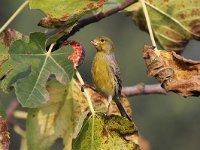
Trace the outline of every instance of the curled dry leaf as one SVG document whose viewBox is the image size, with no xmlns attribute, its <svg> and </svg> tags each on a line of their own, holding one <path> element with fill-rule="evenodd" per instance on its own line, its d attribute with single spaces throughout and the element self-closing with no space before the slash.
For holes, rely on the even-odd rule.
<svg viewBox="0 0 200 150">
<path fill-rule="evenodd" d="M 176 54 L 174 51 L 170 51 L 162 50 L 163 51 L 154 50 L 154 46 L 149 46 L 145 45 L 144 50 L 143 57 L 147 66 L 147 72 L 149 76 L 153 76 L 157 78 L 161 83 L 162 87 L 166 89 L 168 91 L 172 91 L 179 94 L 183 96 L 199 96 L 200 94 L 200 61 L 195 61 L 188 59 Z"/>
<path fill-rule="evenodd" d="M 0 149 L 3 150 L 8 150 L 9 149 L 10 139 L 8 129 L 6 120 L 2 117 L 0 115 Z"/>
</svg>

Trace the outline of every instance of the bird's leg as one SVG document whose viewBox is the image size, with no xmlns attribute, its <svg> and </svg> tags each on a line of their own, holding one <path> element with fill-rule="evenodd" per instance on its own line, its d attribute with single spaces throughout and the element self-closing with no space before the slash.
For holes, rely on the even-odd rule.
<svg viewBox="0 0 200 150">
<path fill-rule="evenodd" d="M 108 98 L 108 104 L 109 102 L 107 109 L 106 114 L 108 117 L 110 105 L 112 100 L 112 95 L 109 95 Z"/>
</svg>

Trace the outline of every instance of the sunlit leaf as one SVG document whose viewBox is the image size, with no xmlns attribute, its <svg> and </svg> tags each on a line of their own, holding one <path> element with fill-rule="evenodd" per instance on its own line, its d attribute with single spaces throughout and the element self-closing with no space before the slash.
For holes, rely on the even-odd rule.
<svg viewBox="0 0 200 150">
<path fill-rule="evenodd" d="M 104 4 L 105 0 L 69 0 L 29 0 L 29 4 L 31 9 L 39 9 L 43 11 L 43 12 L 48 16 L 40 21 L 40 25 L 47 27 L 58 27 L 64 25 L 73 23 L 83 16 L 89 12 L 90 12 L 95 9 L 96 9 Z"/>
<path fill-rule="evenodd" d="M 175 50 L 175 51 L 184 49 L 185 45 L 187 44 L 189 40 L 194 39 L 200 39 L 200 19 L 199 15 L 200 9 L 199 0 L 173 0 L 175 1 L 169 0 L 160 1 L 156 0 L 146 0 L 146 4 L 150 18 L 152 27 L 157 39 L 161 46 L 165 49 L 171 49 Z M 126 12 L 133 16 L 133 20 L 139 25 L 141 29 L 143 29 L 147 31 L 145 18 L 143 14 L 142 6 L 141 6 L 140 2 L 138 2 L 126 9 Z"/>
<path fill-rule="evenodd" d="M 59 49 L 53 52 L 50 50 L 46 51 L 46 37 L 44 33 L 38 33 L 34 33 L 30 34 L 29 42 L 21 40 L 14 42 L 9 51 L 11 58 L 16 61 L 20 63 L 28 65 L 31 69 L 30 73 L 28 76 L 17 81 L 15 88 L 17 97 L 20 102 L 22 106 L 31 107 L 35 107 L 39 106 L 47 101 L 49 97 L 46 88 L 46 82 L 50 75 L 50 74 L 54 74 L 57 80 L 63 84 L 65 84 L 71 80 L 73 73 L 73 65 L 71 61 L 67 59 L 68 55 L 69 55 L 74 51 L 70 46 L 66 46 Z"/>
<path fill-rule="evenodd" d="M 133 122 L 131 122 L 124 118 L 120 116 L 116 115 L 105 116 L 105 114 L 100 113 L 96 113 L 96 114 L 88 116 L 85 120 L 83 124 L 82 128 L 78 136 L 73 142 L 73 149 L 77 150 L 81 150 L 90 149 L 90 150 L 95 149 L 99 149 L 104 150 L 102 149 L 129 150 L 138 150 L 140 149 L 138 143 L 137 145 L 138 139 L 138 132 L 136 127 Z"/>
<path fill-rule="evenodd" d="M 89 111 L 88 103 L 85 97 L 81 91 L 81 87 L 78 82 L 73 80 L 67 87 L 63 85 L 56 81 L 50 81 L 47 85 L 47 89 L 50 95 L 50 100 L 45 104 L 39 108 L 35 108 L 29 109 L 28 117 L 27 122 L 27 127 L 28 146 L 30 150 L 34 149 L 41 150 L 50 148 L 58 138 L 62 138 L 65 150 L 71 149 L 72 143 L 72 138 L 76 138 L 82 127 L 82 124 Z M 96 111 L 101 111 L 105 112 L 107 109 L 108 101 L 103 97 L 91 89 L 89 88 L 88 90 L 92 98 L 94 107 Z M 110 114 L 120 114 L 117 108 L 113 102 L 111 105 Z M 122 100 L 126 109 L 130 114 L 130 105 L 127 100 L 127 99 L 123 97 Z"/>
</svg>

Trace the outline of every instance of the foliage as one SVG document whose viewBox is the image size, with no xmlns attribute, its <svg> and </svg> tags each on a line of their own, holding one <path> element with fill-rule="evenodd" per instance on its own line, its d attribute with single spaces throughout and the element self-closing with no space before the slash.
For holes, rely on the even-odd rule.
<svg viewBox="0 0 200 150">
<path fill-rule="evenodd" d="M 108 102 L 106 98 L 91 87 L 83 88 L 85 85 L 78 73 L 77 67 L 82 64 L 85 56 L 85 49 L 78 41 L 68 41 L 68 38 L 85 26 L 91 23 L 96 22 L 115 13 L 120 13 L 122 9 L 124 14 L 130 15 L 139 27 L 150 33 L 152 44 L 154 40 L 150 27 L 145 25 L 148 23 L 152 26 L 155 37 L 163 48 L 163 50 L 158 50 L 156 46 L 144 46 L 144 59 L 147 66 L 147 71 L 148 75 L 156 77 L 166 91 L 173 91 L 183 96 L 199 96 L 200 91 L 199 70 L 199 62 L 186 59 L 173 51 L 183 50 L 189 40 L 194 39 L 199 39 L 199 27 L 200 23 L 199 16 L 200 8 L 196 6 L 197 0 L 158 1 L 152 0 L 145 0 L 145 7 L 134 0 L 84 0 L 86 1 L 76 0 L 65 1 L 57 0 L 29 0 L 29 5 L 30 9 L 38 9 L 43 12 L 47 17 L 40 20 L 39 25 L 48 28 L 53 28 L 54 30 L 47 33 L 34 32 L 27 36 L 20 33 L 12 29 L 7 29 L 1 34 L 0 41 L 0 86 L 3 92 L 9 92 L 14 88 L 17 99 L 23 107 L 28 108 L 28 116 L 26 122 L 26 135 L 22 135 L 22 145 L 31 150 L 39 150 L 50 149 L 57 139 L 61 138 L 63 140 L 64 150 L 73 149 L 79 150 L 84 149 L 140 149 L 138 130 L 134 123 L 120 116 L 117 108 L 114 102 L 111 103 L 111 108 L 107 115 L 103 114 L 107 110 Z M 5 118 L 5 112 L 0 104 L 0 148 L 7 150 L 9 143 L 9 135 Z M 127 98 L 121 94 L 123 104 L 130 116 L 131 114 L 130 105 Z M 142 12 L 147 7 L 149 16 Z"/>
</svg>

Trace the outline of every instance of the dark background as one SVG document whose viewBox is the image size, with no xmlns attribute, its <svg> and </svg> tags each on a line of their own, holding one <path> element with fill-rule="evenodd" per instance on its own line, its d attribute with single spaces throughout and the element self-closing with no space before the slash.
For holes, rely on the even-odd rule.
<svg viewBox="0 0 200 150">
<path fill-rule="evenodd" d="M 133 110 L 133 114 L 134 120 L 139 129 L 141 135 L 149 141 L 153 150 L 199 150 L 200 148 L 200 103 L 200 99 L 191 97 L 189 98 L 184 98 L 173 93 L 169 93 L 166 95 L 154 95 L 138 96 L 130 98 Z M 81 42 L 87 50 L 85 62 L 81 67 L 80 71 L 83 76 L 84 80 L 90 83 L 91 79 L 90 70 L 93 57 L 94 57 L 95 51 L 94 47 L 90 44 L 90 40 L 100 35 L 104 35 L 110 37 L 113 41 L 117 50 L 116 51 L 116 58 L 120 67 L 123 82 L 123 86 L 130 86 L 142 82 L 147 84 L 158 83 L 154 78 L 147 77 L 146 70 L 142 56 L 142 49 L 145 44 L 151 44 L 150 39 L 148 34 L 142 31 L 132 22 L 131 18 L 121 14 L 116 14 L 97 23 L 92 24 L 82 29 L 74 36 L 69 38 Z M 36 10 L 29 11 L 28 7 L 8 26 L 28 35 L 30 32 L 39 31 L 46 31 L 36 25 L 43 14 Z M 5 22 L 19 6 L 24 1 L 20 0 L 16 1 L 10 0 L 0 0 L 0 26 L 2 26 Z M 183 53 L 185 57 L 198 60 L 200 55 L 200 42 L 191 40 Z M 19 150 L 19 139 L 20 137 L 12 132 L 11 137 L 11 143 L 10 150 Z M 14 98 L 14 94 L 7 95 L 0 93 L 0 101 L 6 106 L 7 103 Z"/>
</svg>

